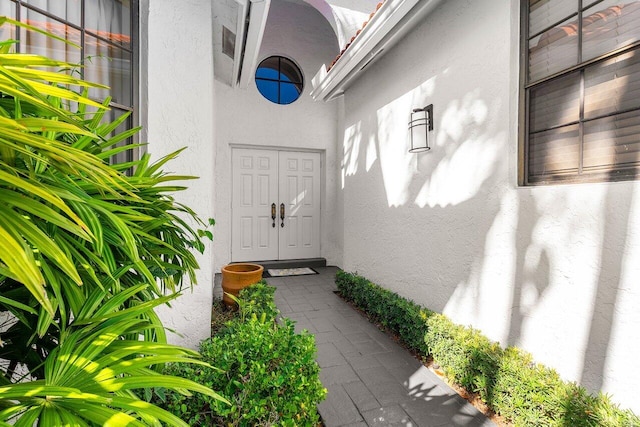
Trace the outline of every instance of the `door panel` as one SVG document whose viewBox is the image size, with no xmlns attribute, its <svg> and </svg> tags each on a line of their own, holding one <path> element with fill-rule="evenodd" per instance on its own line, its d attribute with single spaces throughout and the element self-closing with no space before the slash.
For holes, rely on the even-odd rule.
<svg viewBox="0 0 640 427">
<path fill-rule="evenodd" d="M 285 225 L 280 232 L 279 247 L 279 259 L 294 259 L 318 257 L 320 253 L 320 202 L 319 198 L 320 190 L 320 153 L 288 152 L 284 151 L 279 153 L 279 172 L 280 194 L 287 197 L 280 202 L 285 203 Z"/>
<path fill-rule="evenodd" d="M 282 259 L 298 259 L 320 257 L 320 154 L 296 152 L 247 149 L 233 149 L 232 160 L 233 173 L 232 218 L 232 261 L 262 261 Z M 271 215 L 271 204 L 276 203 L 276 216 L 275 228 Z M 285 221 L 280 220 L 280 203 L 285 205 Z"/>
<path fill-rule="evenodd" d="M 277 202 L 278 197 L 277 169 L 278 157 L 276 153 L 264 150 L 243 150 L 233 150 L 232 157 L 233 178 L 232 213 L 232 261 L 254 261 L 273 260 L 278 258 L 278 230 L 273 225 L 273 221 L 271 217 L 271 204 Z"/>
</svg>

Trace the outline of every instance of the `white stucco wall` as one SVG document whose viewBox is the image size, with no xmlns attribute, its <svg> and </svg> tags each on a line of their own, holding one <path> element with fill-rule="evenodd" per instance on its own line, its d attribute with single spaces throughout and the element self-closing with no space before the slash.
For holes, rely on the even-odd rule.
<svg viewBox="0 0 640 427">
<path fill-rule="evenodd" d="M 637 285 L 640 275 L 640 183 L 588 184 L 517 188 L 518 3 L 505 0 L 452 0 L 442 3 L 424 22 L 375 64 L 346 92 L 342 133 L 340 203 L 344 210 L 344 267 L 435 310 L 443 312 L 460 324 L 471 324 L 505 345 L 517 345 L 533 353 L 537 361 L 556 368 L 565 379 L 580 382 L 591 390 L 604 390 L 623 406 L 640 412 L 640 404 L 634 396 L 640 377 L 636 362 L 640 349 L 640 289 Z M 408 154 L 407 125 L 411 109 L 434 103 L 435 117 L 434 146 L 430 153 Z"/>
<path fill-rule="evenodd" d="M 141 5 L 141 69 L 143 74 L 141 78 L 142 109 L 146 111 L 142 116 L 142 123 L 145 128 L 145 138 L 149 143 L 148 150 L 156 159 L 183 147 L 189 147 L 177 159 L 165 166 L 165 170 L 181 175 L 200 176 L 199 180 L 185 182 L 189 189 L 176 195 L 176 200 L 189 206 L 204 220 L 213 216 L 213 199 L 211 193 L 213 178 L 214 151 L 213 90 L 213 66 L 211 1 L 207 0 L 144 0 Z M 191 292 L 188 288 L 179 299 L 172 303 L 172 308 L 162 307 L 158 310 L 166 327 L 176 330 L 180 335 L 168 333 L 169 341 L 197 349 L 199 341 L 210 336 L 210 324 L 213 278 L 212 244 L 208 243 L 204 255 L 197 257 L 201 267 L 197 275 L 198 283 Z"/>
<path fill-rule="evenodd" d="M 330 62 L 338 51 L 337 42 L 330 25 L 319 12 L 309 6 L 273 0 L 258 62 L 272 55 L 280 55 L 291 58 L 301 67 L 305 80 L 304 94 L 291 105 L 277 105 L 267 100 L 259 93 L 253 79 L 246 90 L 232 88 L 219 81 L 215 81 L 215 168 L 216 172 L 214 185 L 211 190 L 215 197 L 214 214 L 216 221 L 214 244 L 214 257 L 216 271 L 231 261 L 231 147 L 240 145 L 276 148 L 316 150 L 323 152 L 324 175 L 322 183 L 321 218 L 321 256 L 327 258 L 329 264 L 336 265 L 339 251 L 336 241 L 339 229 L 334 220 L 336 213 L 336 154 L 337 116 L 336 103 L 315 103 L 308 94 L 311 90 L 310 80 L 321 64 Z"/>
</svg>

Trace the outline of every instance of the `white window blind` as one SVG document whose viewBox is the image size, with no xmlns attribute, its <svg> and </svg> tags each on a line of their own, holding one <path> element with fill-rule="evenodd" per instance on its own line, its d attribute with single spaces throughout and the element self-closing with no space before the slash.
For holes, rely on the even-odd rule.
<svg viewBox="0 0 640 427">
<path fill-rule="evenodd" d="M 523 35 L 527 53 L 525 61 L 525 114 L 524 185 L 568 181 L 601 181 L 635 179 L 640 175 L 640 1 L 529 0 L 524 2 L 525 28 Z"/>
</svg>

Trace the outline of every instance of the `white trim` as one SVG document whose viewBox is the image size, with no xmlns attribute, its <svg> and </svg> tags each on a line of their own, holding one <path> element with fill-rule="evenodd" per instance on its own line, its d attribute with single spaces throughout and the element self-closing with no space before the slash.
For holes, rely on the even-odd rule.
<svg viewBox="0 0 640 427">
<path fill-rule="evenodd" d="M 258 150 L 279 151 L 308 152 L 306 153 L 326 153 L 327 149 L 303 148 L 301 147 L 291 146 L 259 145 L 253 144 L 233 143 L 228 144 L 231 149 L 254 149 Z"/>
<path fill-rule="evenodd" d="M 386 0 L 340 58 L 328 72 L 321 69 L 312 80 L 314 88 L 310 94 L 314 100 L 322 99 L 328 101 L 342 94 L 346 88 L 347 84 L 363 69 L 388 47 L 399 40 L 420 19 L 424 18 L 441 0 Z"/>
<path fill-rule="evenodd" d="M 238 82 L 238 86 L 243 89 L 247 88 L 249 84 L 253 79 L 264 32 L 267 20 L 271 0 L 250 0 L 250 4 L 248 12 L 249 16 L 249 24 L 246 36 L 244 42 L 244 46 L 241 46 L 242 54 L 238 62 L 242 64 Z M 245 18 L 242 22 L 238 22 L 238 26 L 245 23 Z"/>
<path fill-rule="evenodd" d="M 236 32 L 236 41 L 234 55 L 233 67 L 231 81 L 233 87 L 237 86 L 240 79 L 240 73 L 246 34 L 245 35 L 246 25 L 246 20 L 249 8 L 249 0 L 235 0 L 238 4 Z"/>
</svg>

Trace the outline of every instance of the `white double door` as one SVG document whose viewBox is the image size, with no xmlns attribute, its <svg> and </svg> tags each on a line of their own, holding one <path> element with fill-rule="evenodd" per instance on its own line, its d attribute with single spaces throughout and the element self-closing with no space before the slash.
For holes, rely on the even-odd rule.
<svg viewBox="0 0 640 427">
<path fill-rule="evenodd" d="M 298 259 L 320 257 L 320 154 L 311 152 L 278 151 L 254 149 L 233 149 L 232 156 L 232 261 L 260 261 L 286 259 Z"/>
</svg>

